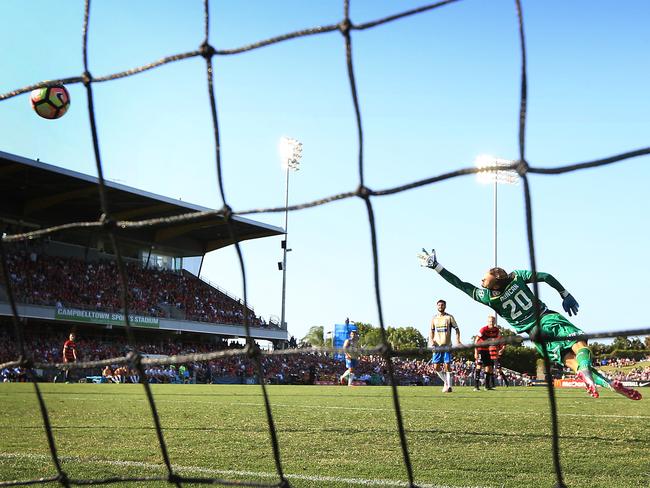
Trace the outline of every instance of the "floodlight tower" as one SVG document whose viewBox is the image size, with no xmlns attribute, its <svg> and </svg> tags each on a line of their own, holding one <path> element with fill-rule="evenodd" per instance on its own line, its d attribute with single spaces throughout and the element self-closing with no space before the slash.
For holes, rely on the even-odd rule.
<svg viewBox="0 0 650 488">
<path fill-rule="evenodd" d="M 494 254 L 494 267 L 496 267 L 498 259 L 497 250 L 498 206 L 498 184 L 505 184 L 516 185 L 519 179 L 519 175 L 515 170 L 509 169 L 499 169 L 511 166 L 517 161 L 498 158 L 486 155 L 479 155 L 475 161 L 476 165 L 480 170 L 477 174 L 478 181 L 483 184 L 493 184 L 493 232 Z"/>
<path fill-rule="evenodd" d="M 302 157 L 302 143 L 293 138 L 286 137 L 282 137 L 279 142 L 279 152 L 282 165 L 286 172 L 285 197 L 285 224 L 284 222 L 285 236 L 281 244 L 283 249 L 282 272 L 283 272 L 282 283 L 281 313 L 280 326 L 282 329 L 286 330 L 285 314 L 286 294 L 286 275 L 287 261 L 288 243 L 288 210 L 289 188 L 289 177 L 290 171 L 298 171 L 301 157 Z"/>
</svg>

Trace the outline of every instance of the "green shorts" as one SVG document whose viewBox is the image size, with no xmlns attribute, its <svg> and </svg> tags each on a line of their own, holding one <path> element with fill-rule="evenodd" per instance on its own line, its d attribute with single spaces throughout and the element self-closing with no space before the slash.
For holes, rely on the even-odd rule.
<svg viewBox="0 0 650 488">
<path fill-rule="evenodd" d="M 541 317 L 540 322 L 542 334 L 551 335 L 561 338 L 545 343 L 544 345 L 551 361 L 561 365 L 563 364 L 562 359 L 563 354 L 579 341 L 571 338 L 585 333 L 572 324 L 564 317 L 558 313 L 549 313 Z M 540 343 L 534 342 L 539 354 L 543 356 L 543 349 Z"/>
</svg>

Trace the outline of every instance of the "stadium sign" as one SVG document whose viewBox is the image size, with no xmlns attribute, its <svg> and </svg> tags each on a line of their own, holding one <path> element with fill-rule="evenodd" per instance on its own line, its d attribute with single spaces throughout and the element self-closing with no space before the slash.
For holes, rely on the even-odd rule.
<svg viewBox="0 0 650 488">
<path fill-rule="evenodd" d="M 650 381 L 622 381 L 623 385 L 627 387 L 650 387 Z"/>
<path fill-rule="evenodd" d="M 555 379 L 554 382 L 554 386 L 557 388 L 563 387 L 568 388 L 585 388 L 585 382 L 572 379 Z M 622 381 L 623 385 L 627 387 L 650 387 L 650 381 Z"/>
<path fill-rule="evenodd" d="M 55 314 L 55 319 L 81 322 L 104 325 L 124 326 L 124 315 L 121 313 L 107 312 L 64 308 L 57 308 Z M 159 328 L 159 318 L 155 317 L 151 317 L 129 314 L 129 321 L 131 326 L 149 328 Z"/>
</svg>

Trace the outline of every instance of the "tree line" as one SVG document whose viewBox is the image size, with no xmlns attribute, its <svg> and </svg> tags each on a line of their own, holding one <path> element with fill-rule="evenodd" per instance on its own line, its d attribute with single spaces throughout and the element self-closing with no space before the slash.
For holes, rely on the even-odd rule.
<svg viewBox="0 0 650 488">
<path fill-rule="evenodd" d="M 417 328 L 410 327 L 386 327 L 387 340 L 390 344 L 392 349 L 399 350 L 427 348 L 427 340 Z M 368 323 L 358 322 L 353 322 L 359 333 L 359 346 L 365 348 L 370 348 L 378 346 L 382 343 L 381 330 L 379 327 L 375 327 Z M 332 338 L 324 335 L 324 326 L 313 326 L 301 340 L 300 344 L 305 347 L 314 346 L 319 347 L 321 346 L 332 347 Z"/>
<path fill-rule="evenodd" d="M 646 336 L 643 341 L 639 338 L 635 337 L 630 338 L 621 336 L 615 338 L 611 344 L 604 344 L 596 342 L 590 343 L 591 348 L 594 356 L 598 358 L 627 358 L 639 360 L 650 356 L 650 336 Z"/>
</svg>

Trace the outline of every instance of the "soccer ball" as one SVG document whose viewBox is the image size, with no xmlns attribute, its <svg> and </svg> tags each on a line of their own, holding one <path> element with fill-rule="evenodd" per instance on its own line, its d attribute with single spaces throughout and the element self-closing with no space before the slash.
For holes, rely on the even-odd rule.
<svg viewBox="0 0 650 488">
<path fill-rule="evenodd" d="M 62 117 L 68 110 L 70 103 L 70 97 L 66 88 L 60 84 L 55 86 L 44 87 L 36 89 L 31 92 L 30 100 L 32 107 L 37 114 L 42 117 L 48 119 L 56 119 Z"/>
</svg>

